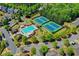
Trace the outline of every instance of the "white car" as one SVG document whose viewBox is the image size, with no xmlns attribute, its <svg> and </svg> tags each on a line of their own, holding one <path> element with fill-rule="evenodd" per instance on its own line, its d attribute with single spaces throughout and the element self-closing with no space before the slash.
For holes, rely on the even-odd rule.
<svg viewBox="0 0 79 59">
<path fill-rule="evenodd" d="M 71 45 L 75 45 L 77 43 L 73 41 L 70 42 Z"/>
</svg>

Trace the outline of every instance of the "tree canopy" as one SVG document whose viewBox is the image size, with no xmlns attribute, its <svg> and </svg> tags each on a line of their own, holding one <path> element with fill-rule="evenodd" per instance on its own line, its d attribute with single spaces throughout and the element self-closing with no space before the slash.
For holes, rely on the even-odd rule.
<svg viewBox="0 0 79 59">
<path fill-rule="evenodd" d="M 63 56 L 65 55 L 64 49 L 62 48 L 59 49 L 59 54 Z"/>
<path fill-rule="evenodd" d="M 34 55 L 36 54 L 36 48 L 33 46 L 31 49 L 31 54 Z"/>
<path fill-rule="evenodd" d="M 7 53 L 2 54 L 2 56 L 12 56 L 14 55 L 10 52 L 5 52 Z"/>
<path fill-rule="evenodd" d="M 63 39 L 63 44 L 68 47 L 69 45 L 70 47 L 70 44 L 68 39 Z"/>
<path fill-rule="evenodd" d="M 45 55 L 48 51 L 48 46 L 44 45 L 42 46 L 41 47 L 39 51 L 45 56 Z"/>
<path fill-rule="evenodd" d="M 74 48 L 70 46 L 70 47 L 67 48 L 67 53 L 69 56 L 73 56 L 75 53 L 74 52 Z"/>
<path fill-rule="evenodd" d="M 26 36 L 22 36 L 22 41 L 24 45 L 26 44 L 27 40 Z"/>
<path fill-rule="evenodd" d="M 52 42 L 52 46 L 55 48 L 57 48 L 57 42 L 55 41 L 56 42 Z"/>
<path fill-rule="evenodd" d="M 56 4 L 42 4 L 44 7 L 44 9 L 42 10 L 41 15 L 43 15 L 47 17 L 49 19 L 57 23 L 62 24 L 67 21 L 68 22 L 72 21 L 79 16 L 79 10 L 78 12 L 79 8 L 78 9 L 79 5 L 79 4 L 74 4 L 62 3 L 63 4 L 58 3 Z M 45 5 L 46 6 L 44 6 L 44 5 Z"/>
</svg>

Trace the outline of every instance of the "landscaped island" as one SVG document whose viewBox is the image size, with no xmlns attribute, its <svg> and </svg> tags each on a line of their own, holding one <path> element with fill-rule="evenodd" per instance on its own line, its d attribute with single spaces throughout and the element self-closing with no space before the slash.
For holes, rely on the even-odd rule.
<svg viewBox="0 0 79 59">
<path fill-rule="evenodd" d="M 23 4 L 25 3 L 21 4 L 13 3 L 11 4 L 0 4 L 0 55 L 3 56 L 75 56 L 79 55 L 79 17 L 78 19 L 79 15 L 79 4 L 64 4 L 66 3 L 62 4 L 45 4 L 39 3 L 41 4 L 34 4 L 36 3 L 32 4 L 31 3 Z"/>
</svg>

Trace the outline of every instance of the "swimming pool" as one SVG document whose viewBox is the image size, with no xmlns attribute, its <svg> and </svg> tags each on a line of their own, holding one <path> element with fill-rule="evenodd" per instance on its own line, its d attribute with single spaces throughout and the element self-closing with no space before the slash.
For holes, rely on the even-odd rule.
<svg viewBox="0 0 79 59">
<path fill-rule="evenodd" d="M 31 26 L 27 26 L 24 28 L 22 28 L 22 31 L 21 29 L 22 33 L 29 33 L 34 31 L 38 28 L 34 25 L 29 25 Z"/>
<path fill-rule="evenodd" d="M 51 22 L 51 21 L 47 23 L 42 26 L 47 29 L 47 30 L 51 32 L 55 32 L 59 30 L 59 29 L 62 27 L 54 22 Z"/>
</svg>

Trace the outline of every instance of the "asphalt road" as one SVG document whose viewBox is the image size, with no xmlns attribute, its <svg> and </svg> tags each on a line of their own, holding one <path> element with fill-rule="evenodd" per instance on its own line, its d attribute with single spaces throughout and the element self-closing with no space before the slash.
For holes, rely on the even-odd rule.
<svg viewBox="0 0 79 59">
<path fill-rule="evenodd" d="M 26 45 L 22 48 L 24 48 L 24 50 L 26 50 L 30 51 L 33 46 L 36 48 L 36 53 L 37 51 L 36 56 L 41 56 L 40 52 L 39 51 L 39 50 L 42 45 L 46 45 L 50 48 L 52 48 L 52 44 L 50 43 L 47 44 L 43 43 L 37 43 L 39 44 L 34 44 Z M 18 47 L 17 52 L 20 51 L 20 47 L 19 49 Z"/>
<path fill-rule="evenodd" d="M 0 31 L 2 31 L 3 35 L 4 33 L 5 38 L 9 45 L 8 48 L 11 49 L 12 53 L 15 54 L 17 49 L 17 48 L 12 40 L 11 36 L 10 35 L 6 29 L 2 28 L 1 27 Z"/>
</svg>

